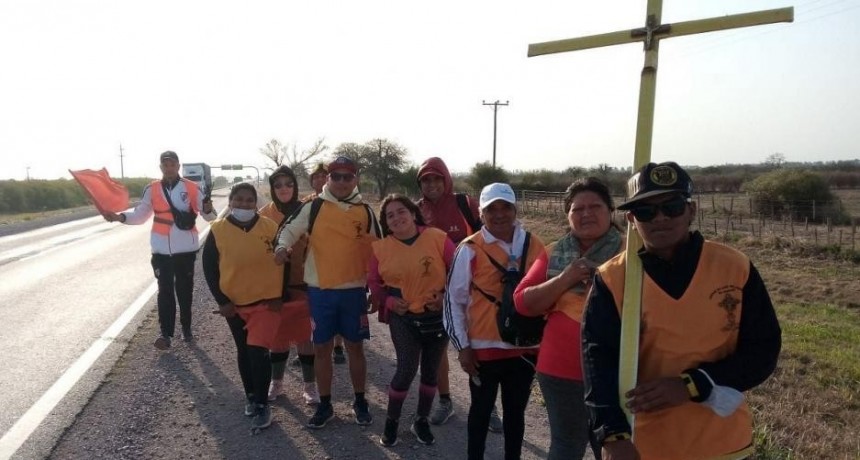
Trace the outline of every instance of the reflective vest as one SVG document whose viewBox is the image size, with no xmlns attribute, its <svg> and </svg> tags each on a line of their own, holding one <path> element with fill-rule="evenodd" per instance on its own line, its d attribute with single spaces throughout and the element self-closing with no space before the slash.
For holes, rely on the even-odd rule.
<svg viewBox="0 0 860 460">
<path fill-rule="evenodd" d="M 164 190 L 161 180 L 156 180 L 150 183 L 150 192 L 151 204 L 154 215 L 152 231 L 158 234 L 168 236 L 174 223 L 173 215 L 169 204 L 164 194 Z M 200 213 L 197 203 L 199 194 L 199 190 L 194 182 L 181 177 L 180 181 L 184 183 L 188 197 L 190 208 L 193 212 Z M 196 227 L 189 231 L 197 233 Z"/>
</svg>

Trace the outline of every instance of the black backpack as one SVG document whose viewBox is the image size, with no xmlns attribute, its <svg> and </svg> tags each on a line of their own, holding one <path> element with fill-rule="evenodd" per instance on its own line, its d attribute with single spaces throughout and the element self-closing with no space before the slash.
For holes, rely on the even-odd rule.
<svg viewBox="0 0 860 460">
<path fill-rule="evenodd" d="M 519 270 L 510 270 L 495 260 L 481 247 L 491 264 L 501 273 L 501 282 L 503 286 L 502 298 L 498 299 L 482 290 L 472 282 L 472 286 L 476 289 L 497 307 L 496 321 L 500 336 L 504 342 L 520 347 L 527 347 L 539 345 L 541 341 L 546 320 L 543 316 L 533 317 L 521 315 L 516 311 L 513 298 L 514 291 L 524 275 L 531 235 L 527 231 L 523 247 Z M 467 243 L 474 244 L 473 240 L 469 239 Z"/>
<path fill-rule="evenodd" d="M 483 225 L 480 219 L 476 219 L 469 205 L 468 196 L 463 193 L 456 193 L 455 196 L 458 207 L 460 211 L 470 228 L 470 234 L 478 232 Z"/>
</svg>

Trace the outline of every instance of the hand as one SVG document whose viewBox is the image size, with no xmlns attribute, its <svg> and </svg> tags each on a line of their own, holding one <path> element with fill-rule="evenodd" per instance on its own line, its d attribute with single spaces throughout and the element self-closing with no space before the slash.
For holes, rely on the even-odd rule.
<svg viewBox="0 0 860 460">
<path fill-rule="evenodd" d="M 409 303 L 402 298 L 393 296 L 389 296 L 386 302 L 386 305 L 389 311 L 401 316 L 408 312 L 409 307 Z"/>
<path fill-rule="evenodd" d="M 209 199 L 203 201 L 202 212 L 205 214 L 209 214 L 213 212 L 214 208 L 211 199 Z"/>
<path fill-rule="evenodd" d="M 280 312 L 283 306 L 283 301 L 280 299 L 270 299 L 266 301 L 266 305 L 269 310 L 275 312 Z"/>
<path fill-rule="evenodd" d="M 476 376 L 478 373 L 478 369 L 479 365 L 476 357 L 475 352 L 472 348 L 468 347 L 459 351 L 458 360 L 460 364 L 462 370 L 471 376 Z"/>
<path fill-rule="evenodd" d="M 124 220 L 119 214 L 110 212 L 106 212 L 102 214 L 103 218 L 108 222 L 123 222 Z"/>
<path fill-rule="evenodd" d="M 590 282 L 595 270 L 596 264 L 588 259 L 583 257 L 572 261 L 567 265 L 560 276 L 567 280 L 568 284 L 571 288 L 579 284 L 584 284 L 586 285 Z"/>
<path fill-rule="evenodd" d="M 431 311 L 436 312 L 441 311 L 443 307 L 443 294 L 439 292 L 434 292 L 430 298 L 425 302 L 424 307 L 427 311 Z"/>
<path fill-rule="evenodd" d="M 690 400 L 690 395 L 686 386 L 680 377 L 666 377 L 639 384 L 625 395 L 630 398 L 626 404 L 634 413 L 641 412 L 651 412 L 678 406 Z"/>
<path fill-rule="evenodd" d="M 281 247 L 276 249 L 274 256 L 274 260 L 277 265 L 284 265 L 289 259 L 291 253 L 291 249 Z"/>
<path fill-rule="evenodd" d="M 634 445 L 631 440 L 621 440 L 617 441 L 614 441 L 604 444 L 602 450 L 602 456 L 603 460 L 638 460 L 640 457 Z"/>
<path fill-rule="evenodd" d="M 231 302 L 219 306 L 219 313 L 226 318 L 233 318 L 236 314 L 236 305 Z"/>
</svg>

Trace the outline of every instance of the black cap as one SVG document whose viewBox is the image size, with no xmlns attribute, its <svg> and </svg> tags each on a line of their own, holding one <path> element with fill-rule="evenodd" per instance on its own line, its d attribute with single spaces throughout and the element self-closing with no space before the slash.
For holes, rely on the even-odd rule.
<svg viewBox="0 0 860 460">
<path fill-rule="evenodd" d="M 629 179 L 627 185 L 627 201 L 618 207 L 619 210 L 627 210 L 635 206 L 638 202 L 651 197 L 672 193 L 679 193 L 687 197 L 691 196 L 693 188 L 692 180 L 686 171 L 674 162 L 666 162 L 662 163 L 649 163 L 644 166 Z"/>
<path fill-rule="evenodd" d="M 179 160 L 178 156 L 175 152 L 171 151 L 166 151 L 160 154 L 160 162 L 162 162 L 167 159 L 170 159 L 179 162 Z"/>
</svg>

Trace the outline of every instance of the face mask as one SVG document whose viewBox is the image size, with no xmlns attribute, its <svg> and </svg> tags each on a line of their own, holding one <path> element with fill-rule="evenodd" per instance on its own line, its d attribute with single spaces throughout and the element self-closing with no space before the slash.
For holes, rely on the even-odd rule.
<svg viewBox="0 0 860 460">
<path fill-rule="evenodd" d="M 253 218 L 256 213 L 256 209 L 245 209 L 231 208 L 231 215 L 237 220 L 241 222 L 248 222 Z"/>
</svg>

